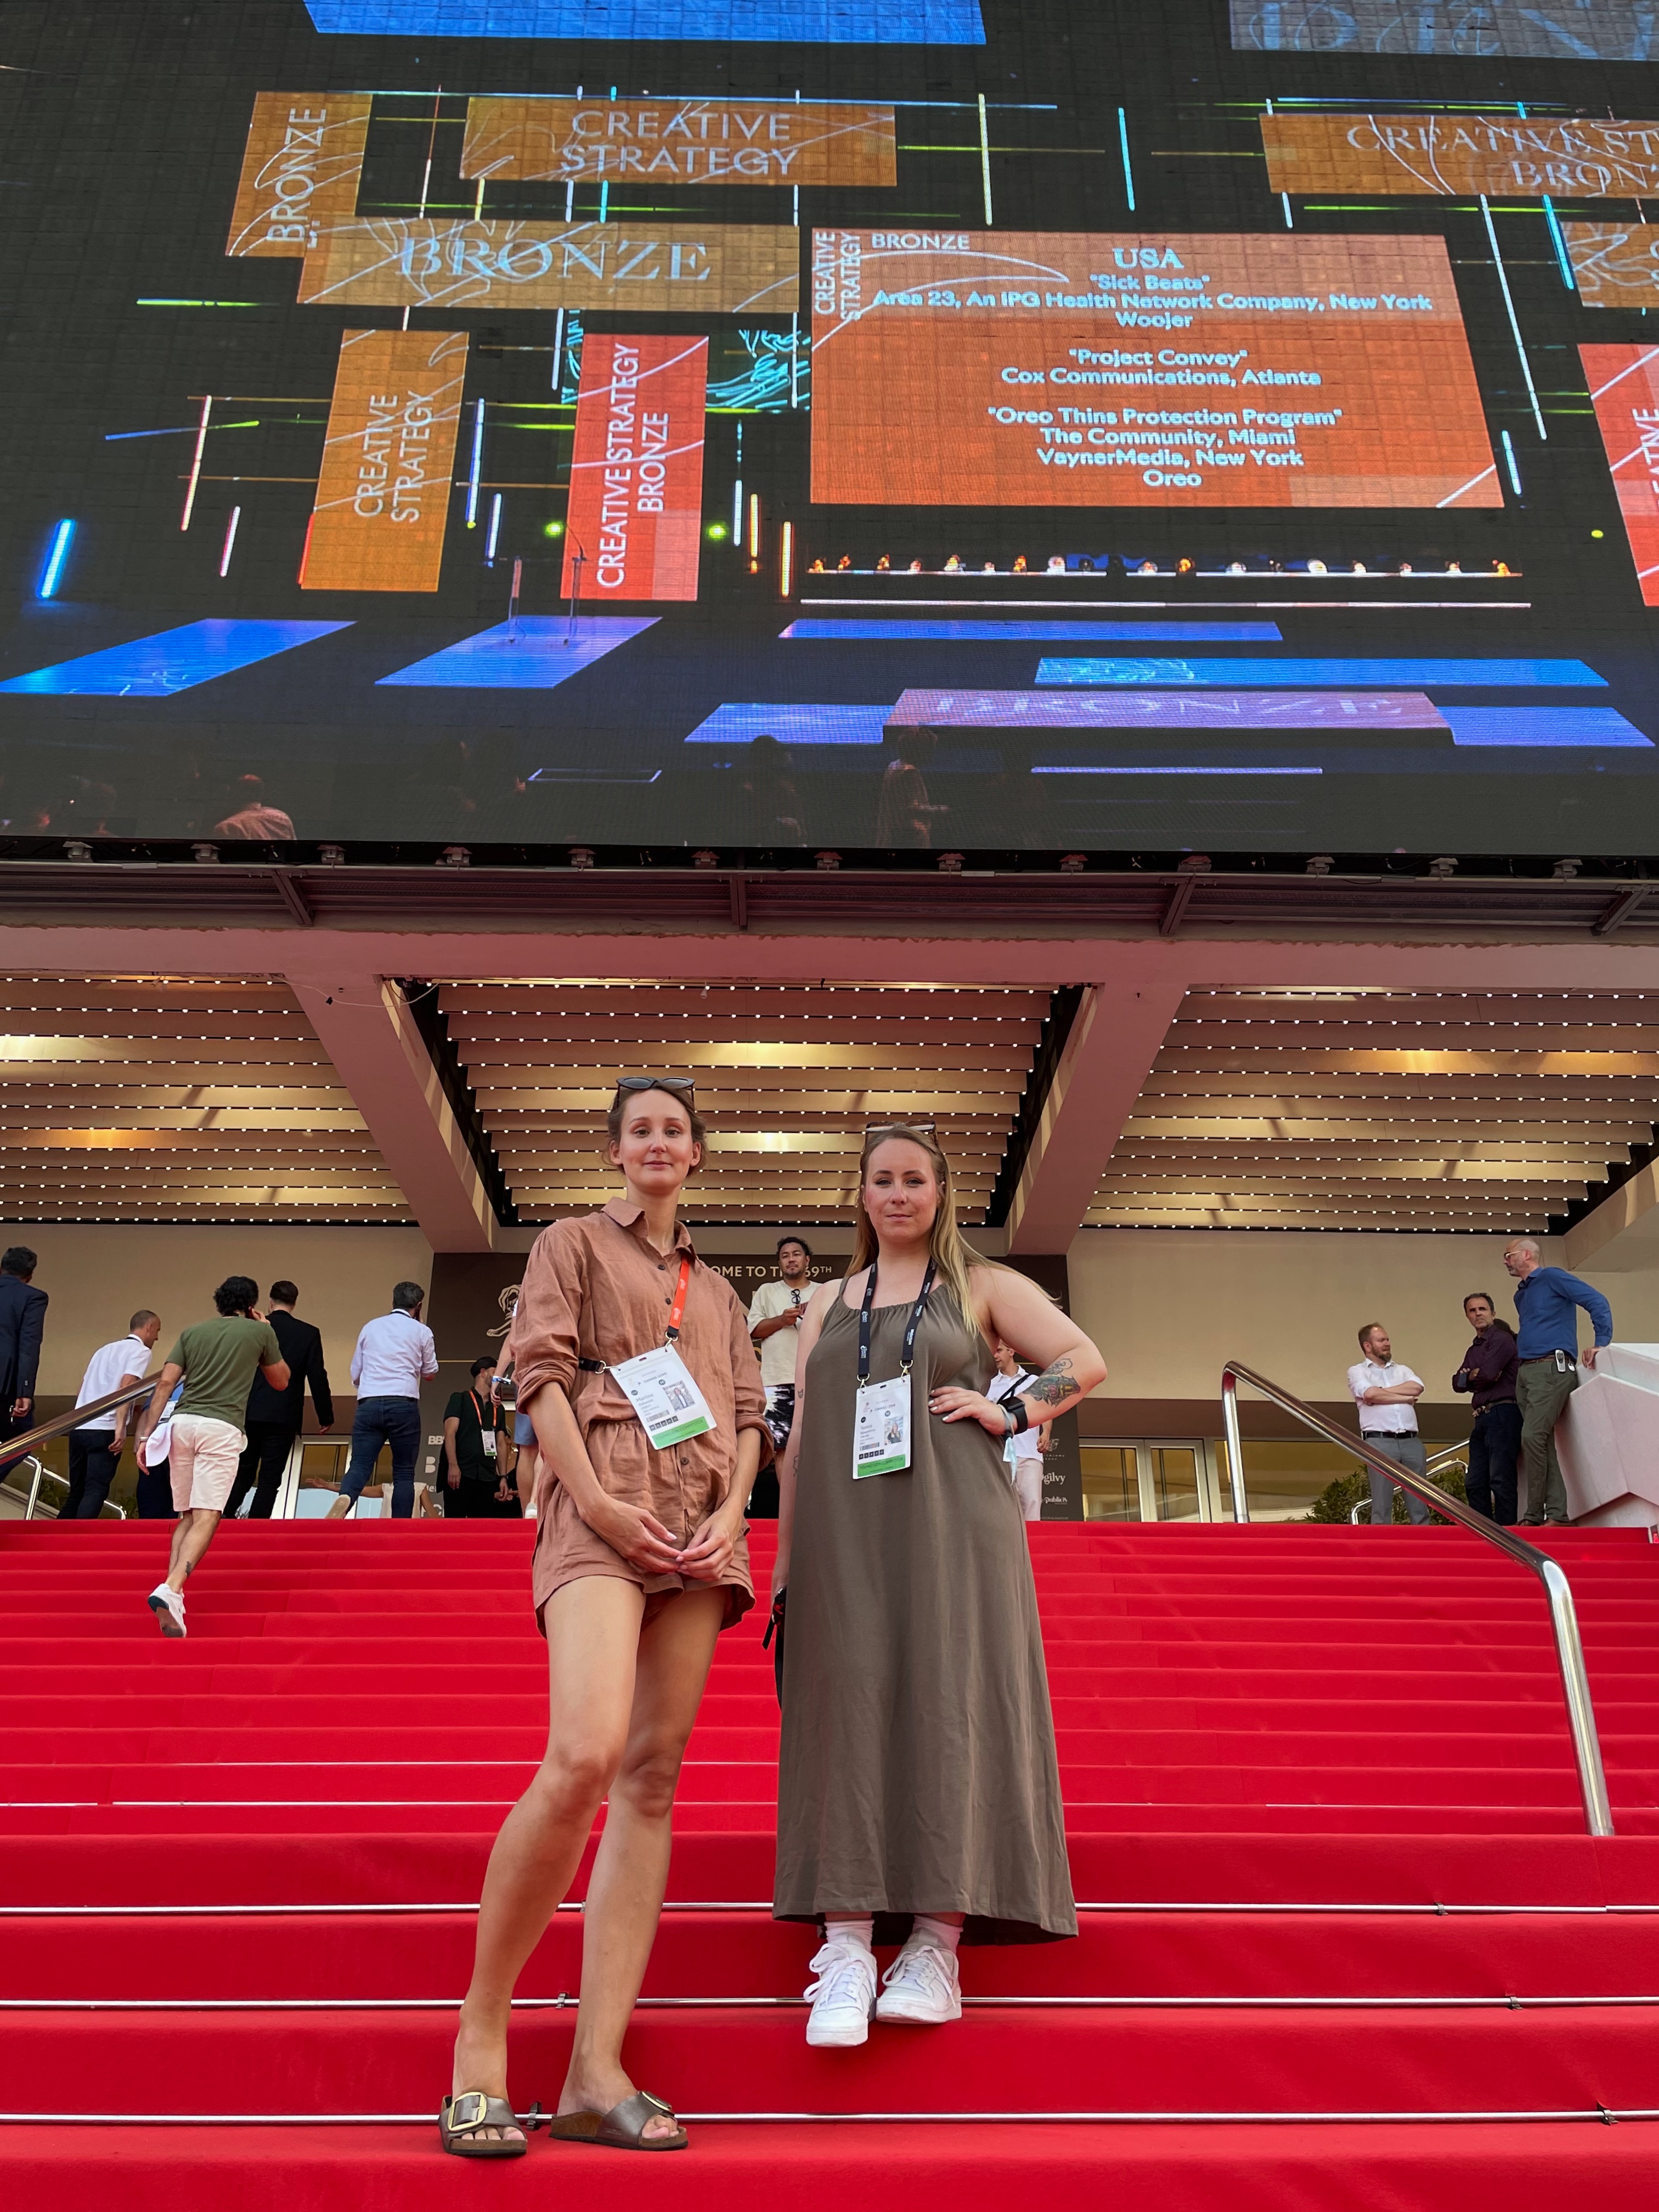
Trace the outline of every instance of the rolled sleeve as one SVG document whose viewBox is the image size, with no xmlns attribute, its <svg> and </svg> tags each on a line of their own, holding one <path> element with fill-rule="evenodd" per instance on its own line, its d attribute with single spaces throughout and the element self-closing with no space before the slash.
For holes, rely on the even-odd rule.
<svg viewBox="0 0 1659 2212">
<path fill-rule="evenodd" d="M 765 1392 L 749 1332 L 749 1322 L 740 1301 L 732 1293 L 730 1337 L 733 1383 L 733 1425 L 735 1434 L 751 1428 L 758 1431 L 762 1440 L 761 1468 L 768 1465 L 775 1456 L 772 1436 L 765 1419 Z"/>
<path fill-rule="evenodd" d="M 578 1371 L 580 1316 L 586 1301 L 585 1249 L 579 1239 L 562 1235 L 562 1224 L 556 1224 L 542 1232 L 532 1249 L 522 1279 L 509 1341 L 520 1405 L 526 1405 L 532 1395 L 550 1382 L 568 1395 Z"/>
<path fill-rule="evenodd" d="M 1364 1390 L 1370 1387 L 1364 1378 L 1364 1371 L 1363 1366 L 1355 1365 L 1346 1371 L 1347 1386 L 1351 1395 L 1357 1403 L 1363 1403 Z"/>
</svg>

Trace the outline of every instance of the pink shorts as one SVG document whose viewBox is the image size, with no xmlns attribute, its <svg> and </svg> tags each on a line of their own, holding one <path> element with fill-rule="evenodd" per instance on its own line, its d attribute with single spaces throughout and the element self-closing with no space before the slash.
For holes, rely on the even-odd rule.
<svg viewBox="0 0 1659 2212">
<path fill-rule="evenodd" d="M 224 1511 L 246 1441 L 243 1431 L 215 1417 L 175 1414 L 172 1421 L 169 1462 L 173 1501 L 175 1511 L 198 1509 Z"/>
</svg>

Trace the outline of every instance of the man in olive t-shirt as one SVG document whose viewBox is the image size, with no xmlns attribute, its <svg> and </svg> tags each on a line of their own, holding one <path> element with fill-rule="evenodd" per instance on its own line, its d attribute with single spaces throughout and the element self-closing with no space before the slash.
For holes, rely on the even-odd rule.
<svg viewBox="0 0 1659 2212">
<path fill-rule="evenodd" d="M 171 1419 L 169 1462 L 174 1508 L 180 1516 L 174 1528 L 167 1578 L 151 1592 L 148 1601 L 165 1636 L 185 1635 L 183 1587 L 194 1566 L 205 1553 L 230 1493 L 246 1440 L 240 1424 L 256 1371 L 277 1391 L 287 1388 L 289 1373 L 274 1332 L 257 1308 L 258 1286 L 250 1278 L 233 1276 L 215 1291 L 217 1317 L 186 1327 L 170 1352 L 149 1402 L 138 1423 L 137 1443 L 141 1467 L 144 1446 L 181 1377 L 184 1389 Z"/>
</svg>

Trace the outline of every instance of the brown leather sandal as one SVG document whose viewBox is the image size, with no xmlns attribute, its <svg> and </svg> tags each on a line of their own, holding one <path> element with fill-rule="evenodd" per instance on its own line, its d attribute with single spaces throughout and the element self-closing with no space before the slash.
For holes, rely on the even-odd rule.
<svg viewBox="0 0 1659 2212">
<path fill-rule="evenodd" d="M 476 2092 L 468 2092 L 444 2097 L 439 2116 L 441 2148 L 447 2152 L 466 2159 L 513 2159 L 527 2154 L 528 2142 L 509 2100 Z M 518 2130 L 519 2140 L 474 2140 L 482 2130 L 490 2127 Z"/>
<path fill-rule="evenodd" d="M 675 2117 L 671 2106 L 647 2093 L 638 2090 L 605 2115 L 584 2111 L 554 2117 L 549 2123 L 550 2136 L 558 2140 L 626 2150 L 650 2152 L 679 2150 L 688 2147 L 689 2138 L 684 2127 L 677 2126 L 673 2135 L 647 2139 L 643 2130 L 653 2118 Z"/>
</svg>

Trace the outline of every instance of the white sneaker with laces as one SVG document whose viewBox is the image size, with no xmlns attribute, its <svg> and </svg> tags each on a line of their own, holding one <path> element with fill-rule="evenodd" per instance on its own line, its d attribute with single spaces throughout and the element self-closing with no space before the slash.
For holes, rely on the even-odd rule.
<svg viewBox="0 0 1659 2212">
<path fill-rule="evenodd" d="M 182 1638 L 187 1635 L 185 1617 L 185 1606 L 182 1594 L 175 1593 L 165 1582 L 150 1593 L 148 1603 L 157 1616 L 161 1632 L 166 1636 Z"/>
<path fill-rule="evenodd" d="M 962 2006 L 957 1958 L 925 1938 L 913 1934 L 887 1971 L 875 2015 L 879 2021 L 900 2024 L 939 2025 L 961 2018 Z"/>
<path fill-rule="evenodd" d="M 826 1941 L 811 1960 L 811 1970 L 817 1978 L 803 1994 L 812 2002 L 805 2034 L 808 2045 L 814 2047 L 851 2047 L 866 2043 L 876 2000 L 877 1971 L 873 1955 L 864 1948 Z"/>
</svg>

